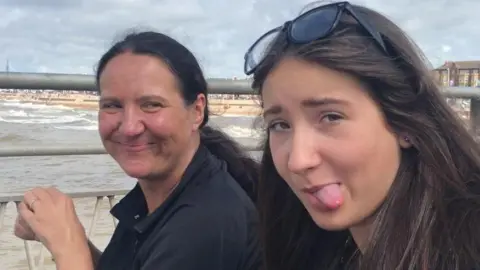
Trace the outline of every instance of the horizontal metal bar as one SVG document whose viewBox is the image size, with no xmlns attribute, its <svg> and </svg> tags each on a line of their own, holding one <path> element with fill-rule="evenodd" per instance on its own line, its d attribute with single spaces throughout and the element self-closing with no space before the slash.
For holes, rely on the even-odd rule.
<svg viewBox="0 0 480 270">
<path fill-rule="evenodd" d="M 9 72 L 0 72 L 0 89 L 37 89 L 60 90 L 72 90 L 97 91 L 95 84 L 95 79 L 93 75 L 70 74 L 48 73 L 31 73 Z M 212 94 L 255 94 L 251 87 L 251 80 L 210 79 L 208 79 L 208 84 L 210 88 L 209 91 Z M 458 98 L 480 98 L 480 88 L 468 87 L 442 87 L 442 90 L 446 96 Z"/>
<path fill-rule="evenodd" d="M 38 146 L 23 146 L 21 147 L 2 147 L 0 150 L 0 157 L 16 157 L 39 156 L 55 156 L 78 155 L 90 155 L 107 154 L 103 146 Z M 247 151 L 261 151 L 258 147 L 251 145 L 243 145 L 244 149 Z"/>
<path fill-rule="evenodd" d="M 127 189 L 121 189 L 117 190 L 112 190 L 90 191 L 82 191 L 66 193 L 69 197 L 74 198 L 80 198 L 97 197 L 118 196 L 122 196 L 128 193 L 130 191 Z M 6 195 L 2 195 L 0 192 L 0 203 L 11 202 L 17 202 L 23 200 L 23 193 L 14 193 Z"/>
<path fill-rule="evenodd" d="M 477 99 L 480 98 L 480 88 L 472 87 L 444 87 L 442 90 L 443 94 L 448 97 L 457 98 L 469 98 L 467 99 L 473 98 Z"/>
<path fill-rule="evenodd" d="M 101 146 L 75 146 L 71 147 L 55 146 L 23 146 L 21 147 L 2 147 L 0 150 L 0 157 L 15 157 L 38 156 L 54 156 L 77 155 L 89 155 L 106 154 L 105 149 Z"/>
<path fill-rule="evenodd" d="M 65 90 L 91 91 L 96 92 L 95 79 L 93 75 L 69 74 L 45 73 L 31 73 L 9 72 L 0 72 L 0 89 L 41 89 L 56 90 L 60 91 Z M 211 79 L 206 81 L 208 81 L 210 95 L 211 94 L 254 94 L 251 87 L 251 82 L 248 80 Z"/>
</svg>

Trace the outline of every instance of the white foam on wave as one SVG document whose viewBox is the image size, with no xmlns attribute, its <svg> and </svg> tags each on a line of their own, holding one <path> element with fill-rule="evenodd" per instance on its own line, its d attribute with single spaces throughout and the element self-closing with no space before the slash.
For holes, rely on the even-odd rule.
<svg viewBox="0 0 480 270">
<path fill-rule="evenodd" d="M 53 105 L 39 104 L 31 103 L 11 102 L 6 102 L 8 103 L 3 103 L 2 106 L 7 107 L 27 108 L 30 109 L 38 109 L 47 110 L 51 109 L 62 110 L 72 110 L 71 108 L 61 105 Z"/>
<path fill-rule="evenodd" d="M 87 111 L 78 111 L 74 109 L 60 105 L 52 105 L 28 103 L 24 103 L 16 101 L 11 101 L 0 104 L 4 111 L 0 111 L 0 122 L 20 124 L 50 124 L 55 125 L 54 128 L 78 130 L 96 130 L 97 123 L 96 119 L 93 119 L 94 113 Z"/>
<path fill-rule="evenodd" d="M 223 131 L 233 138 L 249 138 L 256 139 L 260 137 L 260 133 L 254 129 L 236 126 L 229 126 L 221 129 L 223 130 Z M 73 126 L 65 125 L 63 126 L 54 126 L 54 128 L 61 130 L 87 130 L 94 131 L 98 130 L 98 126 L 96 125 L 80 126 Z"/>
<path fill-rule="evenodd" d="M 255 129 L 237 126 L 233 125 L 228 126 L 221 129 L 230 136 L 234 138 L 247 138 L 256 139 L 260 138 L 261 134 L 260 132 Z"/>
<path fill-rule="evenodd" d="M 54 126 L 55 129 L 64 130 L 85 130 L 94 131 L 98 130 L 98 126 L 97 125 L 81 126 L 70 126 L 66 125 L 64 126 Z"/>
<path fill-rule="evenodd" d="M 5 116 L 22 117 L 28 117 L 28 115 L 25 111 L 21 110 L 12 110 L 14 109 L 7 111 L 0 111 L 0 116 Z"/>
<path fill-rule="evenodd" d="M 15 119 L 6 119 L 0 116 L 0 121 L 3 122 L 9 123 L 26 124 L 55 124 L 70 123 L 74 122 L 79 121 L 79 118 L 75 116 L 61 116 L 53 118 L 35 118 Z"/>
</svg>

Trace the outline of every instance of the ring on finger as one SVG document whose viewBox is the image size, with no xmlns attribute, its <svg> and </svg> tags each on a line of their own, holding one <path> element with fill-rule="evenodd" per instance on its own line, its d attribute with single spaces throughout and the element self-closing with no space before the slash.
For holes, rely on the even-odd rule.
<svg viewBox="0 0 480 270">
<path fill-rule="evenodd" d="M 33 208 L 35 203 L 36 202 L 38 201 L 38 198 L 36 198 L 32 200 L 29 204 L 29 208 L 33 211 L 35 210 Z"/>
</svg>

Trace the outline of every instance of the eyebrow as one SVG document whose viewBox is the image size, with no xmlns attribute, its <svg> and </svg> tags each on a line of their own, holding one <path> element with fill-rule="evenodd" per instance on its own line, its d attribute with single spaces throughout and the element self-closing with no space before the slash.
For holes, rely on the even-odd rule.
<svg viewBox="0 0 480 270">
<path fill-rule="evenodd" d="M 162 96 L 156 95 L 145 95 L 136 99 L 137 102 L 143 102 L 151 100 L 158 100 L 164 103 L 168 103 L 168 101 L 164 98 Z M 114 96 L 103 96 L 105 97 L 100 97 L 99 102 L 103 103 L 106 102 L 120 102 L 120 99 Z"/>
<path fill-rule="evenodd" d="M 301 101 L 301 106 L 307 108 L 314 108 L 323 106 L 328 105 L 337 104 L 344 105 L 348 103 L 347 101 L 335 98 L 310 98 Z M 273 115 L 277 115 L 281 113 L 283 109 L 280 105 L 272 105 L 272 106 L 264 110 L 263 115 L 264 119 L 266 116 Z"/>
</svg>

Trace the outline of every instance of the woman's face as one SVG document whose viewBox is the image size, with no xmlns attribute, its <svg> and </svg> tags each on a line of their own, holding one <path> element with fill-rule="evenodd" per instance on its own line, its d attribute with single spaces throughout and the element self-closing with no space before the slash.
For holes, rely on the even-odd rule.
<svg viewBox="0 0 480 270">
<path fill-rule="evenodd" d="M 158 179 L 176 171 L 178 166 L 184 166 L 184 159 L 189 157 L 188 153 L 195 147 L 192 137 L 199 127 L 203 119 L 203 113 L 205 106 L 205 96 L 200 94 L 192 105 L 186 106 L 180 90 L 176 77 L 165 63 L 153 56 L 125 53 L 115 57 L 108 62 L 101 74 L 99 84 L 101 90 L 99 120 L 99 128 L 100 136 L 107 152 L 114 158 L 129 176 L 140 179 Z"/>
<path fill-rule="evenodd" d="M 268 75 L 262 89 L 265 122 L 268 126 L 270 147 L 276 169 L 303 204 L 317 225 L 325 230 L 338 230 L 361 226 L 366 219 L 371 216 L 384 200 L 395 178 L 400 162 L 400 147 L 405 146 L 405 142 L 390 129 L 385 120 L 382 111 L 359 82 L 352 77 L 329 69 L 293 58 L 285 58 Z"/>
</svg>

